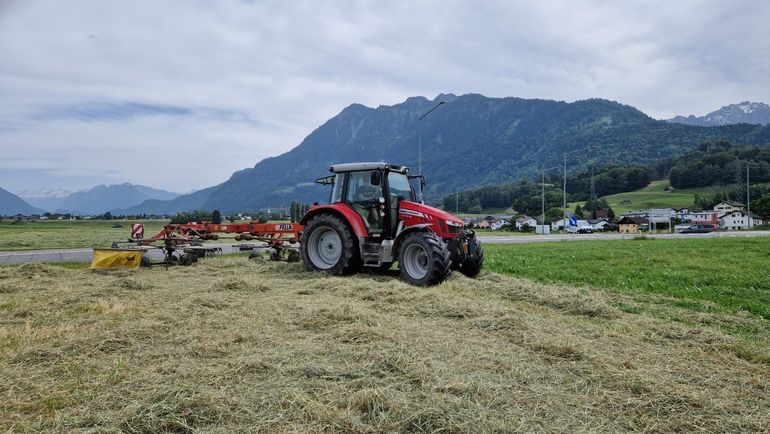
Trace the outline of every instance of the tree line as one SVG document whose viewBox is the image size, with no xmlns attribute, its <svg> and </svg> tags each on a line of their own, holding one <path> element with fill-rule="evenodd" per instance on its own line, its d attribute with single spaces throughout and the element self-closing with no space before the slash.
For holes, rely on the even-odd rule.
<svg viewBox="0 0 770 434">
<path fill-rule="evenodd" d="M 568 177 L 568 201 L 592 201 L 588 210 L 592 212 L 599 209 L 610 209 L 606 202 L 594 200 L 599 197 L 643 188 L 656 178 L 657 168 L 647 165 L 631 165 L 625 166 L 607 165 L 593 171 L 587 170 Z M 531 215 L 541 213 L 543 190 L 539 178 L 536 183 L 526 177 L 515 183 L 483 187 L 446 196 L 443 200 L 444 209 L 470 213 L 480 213 L 492 209 L 504 209 L 511 207 L 518 212 Z M 545 209 L 560 208 L 563 203 L 563 177 L 559 174 L 549 173 L 545 178 Z M 595 196 L 591 198 L 591 187 L 593 177 Z"/>
<path fill-rule="evenodd" d="M 750 179 L 752 183 L 761 183 L 770 182 L 770 149 L 752 147 L 738 146 L 726 141 L 704 142 L 693 151 L 689 152 L 678 158 L 670 171 L 669 176 L 672 186 L 679 189 L 719 185 L 727 185 L 745 182 L 746 170 L 748 165 Z"/>
</svg>

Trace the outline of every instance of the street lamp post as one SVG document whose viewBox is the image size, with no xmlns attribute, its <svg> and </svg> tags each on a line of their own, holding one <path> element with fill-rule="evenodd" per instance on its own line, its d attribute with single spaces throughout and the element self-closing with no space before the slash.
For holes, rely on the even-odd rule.
<svg viewBox="0 0 770 434">
<path fill-rule="evenodd" d="M 422 120 L 438 107 L 446 103 L 446 101 L 441 101 L 421 115 L 418 119 L 418 174 L 422 175 L 421 161 L 422 159 Z"/>
</svg>

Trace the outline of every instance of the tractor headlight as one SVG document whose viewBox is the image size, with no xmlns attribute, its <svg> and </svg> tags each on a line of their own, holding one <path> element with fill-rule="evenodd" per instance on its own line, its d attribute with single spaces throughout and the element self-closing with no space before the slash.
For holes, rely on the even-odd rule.
<svg viewBox="0 0 770 434">
<path fill-rule="evenodd" d="M 453 227 L 457 227 L 462 228 L 463 226 L 463 224 L 451 220 L 447 220 L 445 221 L 447 225 Z"/>
</svg>

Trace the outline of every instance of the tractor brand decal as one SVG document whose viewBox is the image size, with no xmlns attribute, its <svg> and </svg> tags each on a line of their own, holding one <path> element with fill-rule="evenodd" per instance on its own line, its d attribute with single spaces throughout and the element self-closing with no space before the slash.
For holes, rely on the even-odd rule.
<svg viewBox="0 0 770 434">
<path fill-rule="evenodd" d="M 293 225 L 289 224 L 279 224 L 275 226 L 275 230 L 278 231 L 292 231 L 293 229 Z"/>
<path fill-rule="evenodd" d="M 142 239 L 144 236 L 144 224 L 132 224 L 131 227 L 131 236 L 129 236 L 133 239 Z"/>
<path fill-rule="evenodd" d="M 416 211 L 405 209 L 401 209 L 398 213 L 406 216 L 410 216 L 424 218 L 425 216 L 423 213 Z"/>
</svg>

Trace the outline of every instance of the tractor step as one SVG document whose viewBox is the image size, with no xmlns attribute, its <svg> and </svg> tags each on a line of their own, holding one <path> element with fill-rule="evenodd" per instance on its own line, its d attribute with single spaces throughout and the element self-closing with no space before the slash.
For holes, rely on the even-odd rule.
<svg viewBox="0 0 770 434">
<path fill-rule="evenodd" d="M 368 242 L 363 244 L 363 266 L 379 266 L 381 262 L 380 260 L 381 258 L 379 253 L 380 245 L 379 243 L 374 243 Z"/>
</svg>

